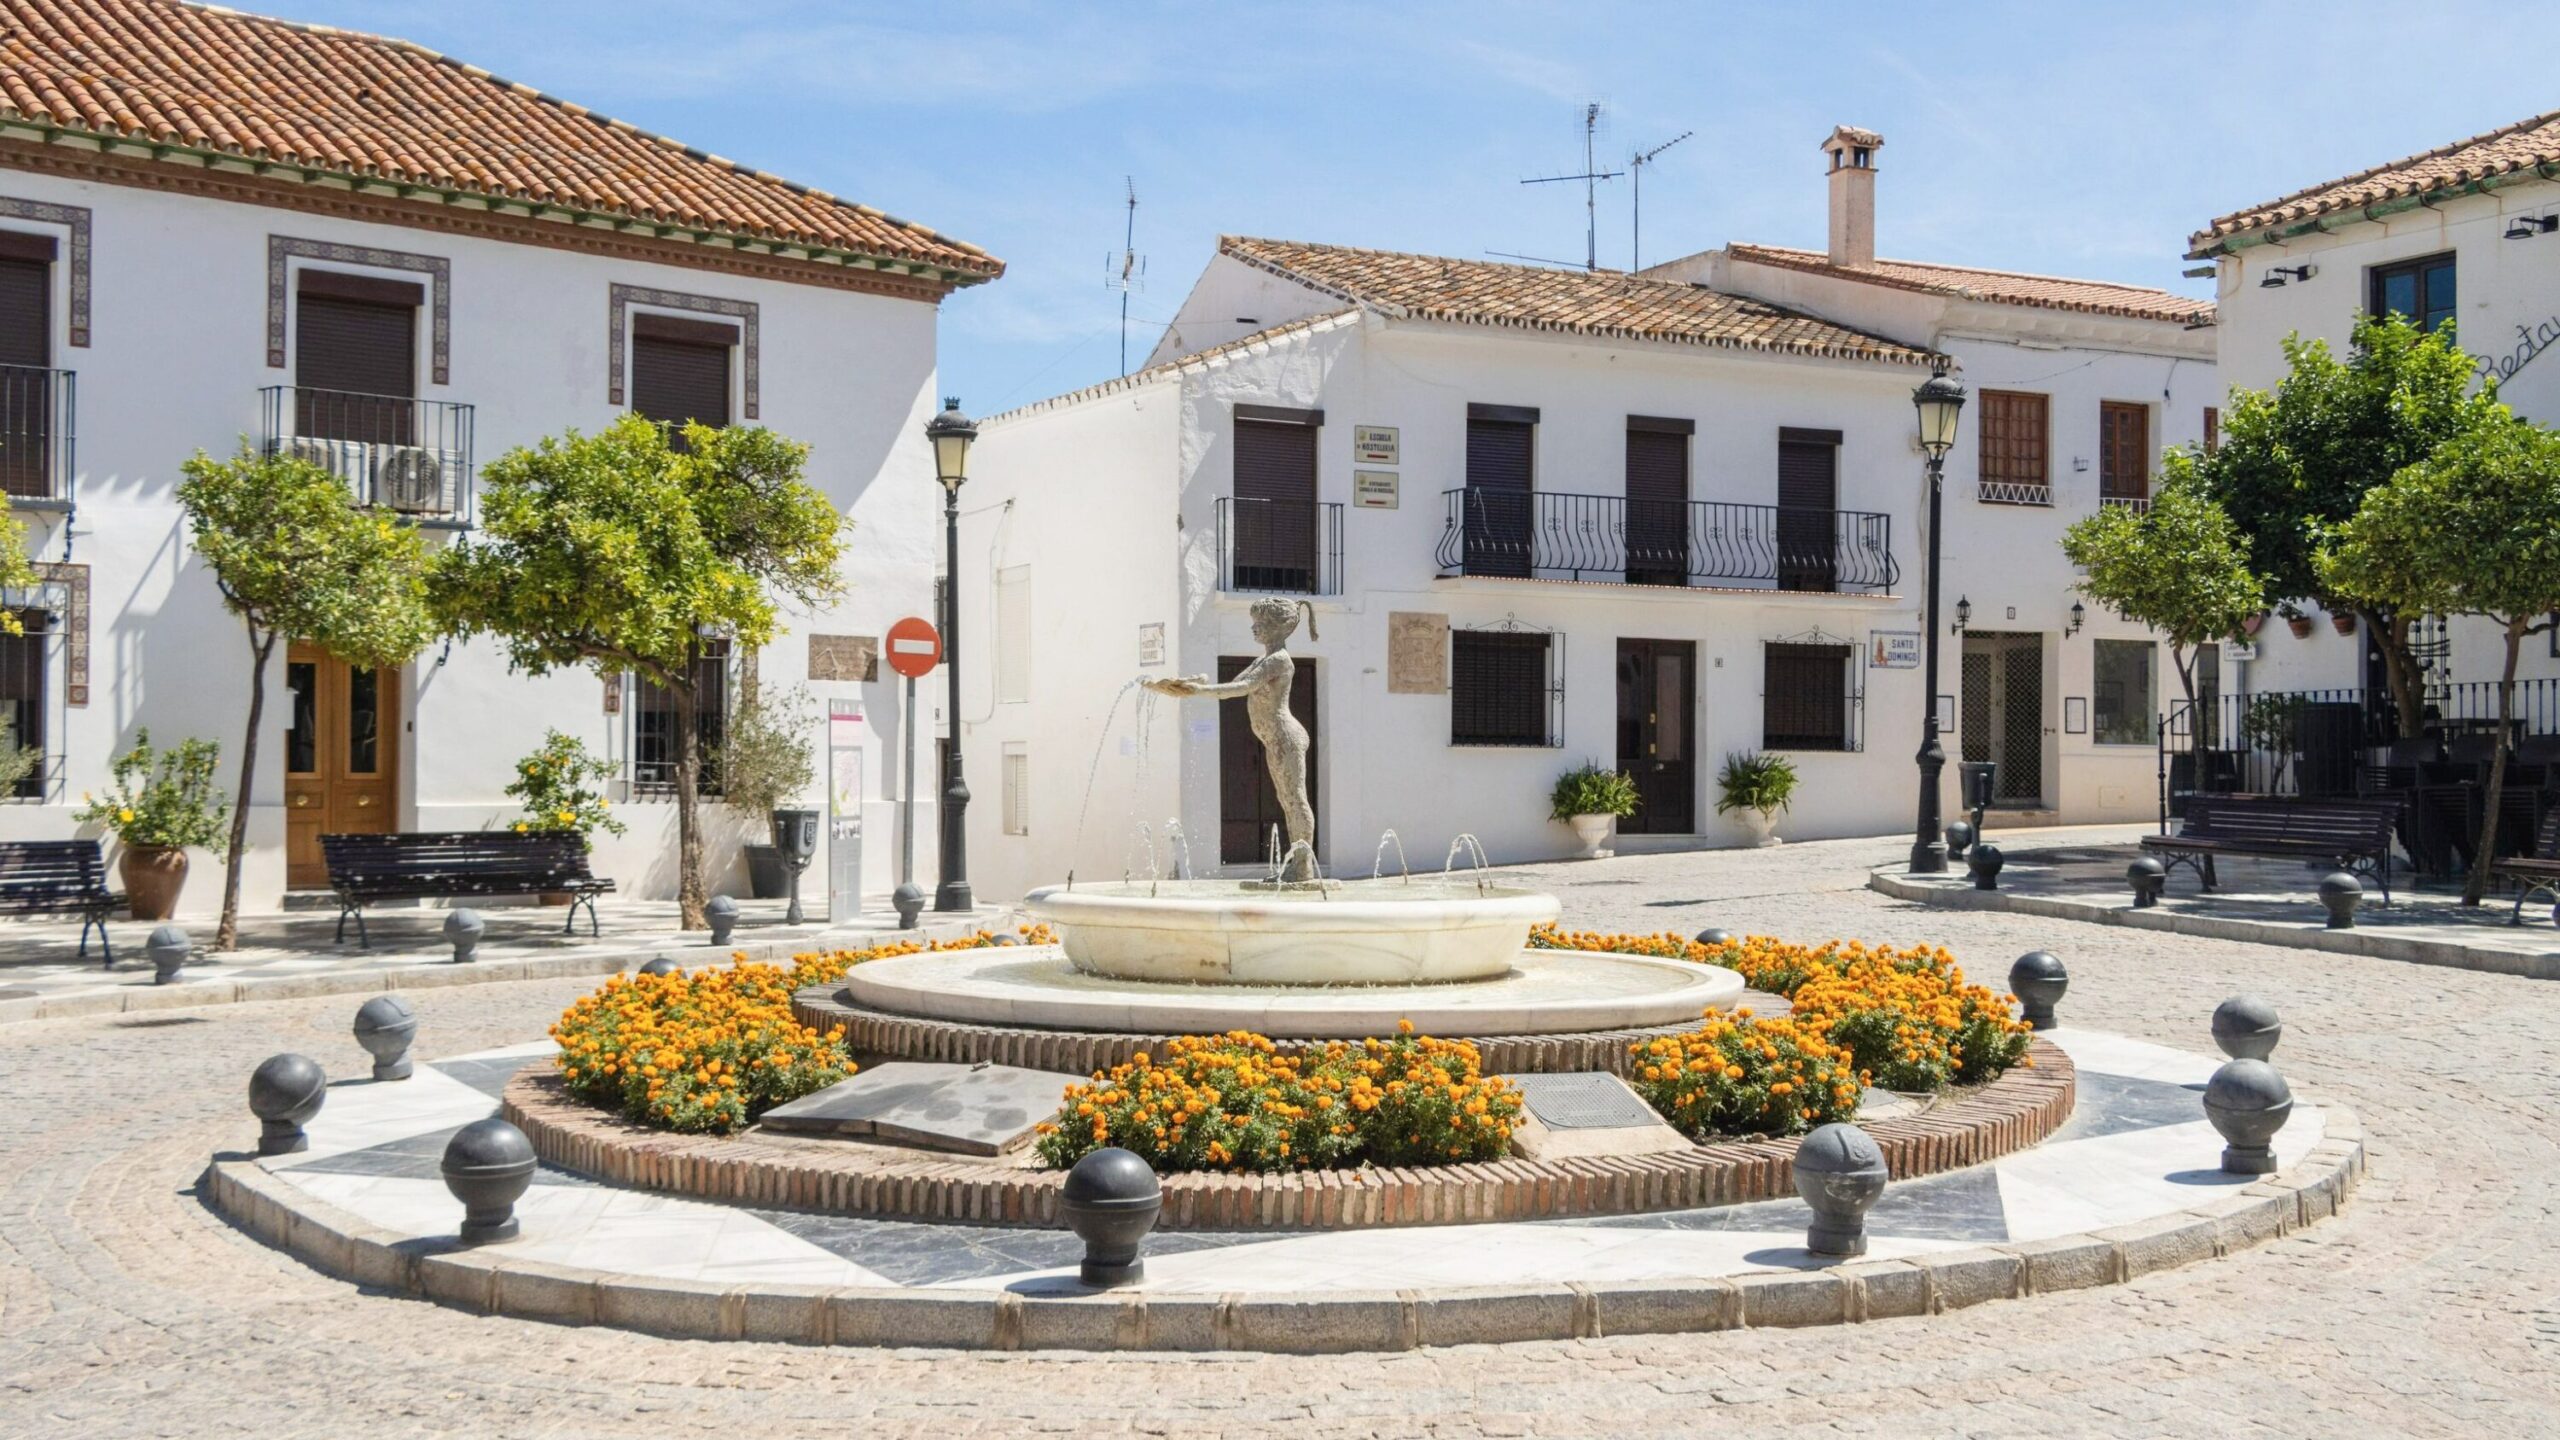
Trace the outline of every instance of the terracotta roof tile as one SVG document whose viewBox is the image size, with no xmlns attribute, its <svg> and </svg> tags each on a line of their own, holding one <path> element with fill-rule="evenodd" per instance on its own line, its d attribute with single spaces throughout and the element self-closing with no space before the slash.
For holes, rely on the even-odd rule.
<svg viewBox="0 0 2560 1440">
<path fill-rule="evenodd" d="M 344 174 L 939 267 L 962 284 L 999 275 L 1002 261 L 920 225 L 710 156 L 402 41 L 169 0 L 0 0 L 0 115 L 58 128 L 295 164 Z"/>
<path fill-rule="evenodd" d="M 1784 309 L 1687 283 L 1656 280 L 1609 270 L 1590 272 L 1243 237 L 1223 237 L 1219 252 L 1355 303 L 1413 318 L 1913 365 L 1929 364 L 1931 353 Z"/>
<path fill-rule="evenodd" d="M 2183 323 L 2211 321 L 2216 309 L 2212 302 L 2154 289 L 2106 282 L 1918 262 L 1880 260 L 1864 266 L 1835 266 L 1823 252 L 1737 243 L 1727 246 L 1727 254 L 1738 259 L 1890 287 L 2005 304 Z"/>
<path fill-rule="evenodd" d="M 2560 111 L 2554 111 L 2298 191 L 2218 218 L 2190 238 L 2190 258 L 2205 258 L 2230 239 L 2256 231 L 2393 200 L 2422 196 L 2535 167 L 2560 166 Z"/>
</svg>

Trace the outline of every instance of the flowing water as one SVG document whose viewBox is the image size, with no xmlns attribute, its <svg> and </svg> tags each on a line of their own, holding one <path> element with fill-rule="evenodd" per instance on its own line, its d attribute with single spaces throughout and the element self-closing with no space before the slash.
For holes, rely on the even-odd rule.
<svg viewBox="0 0 2560 1440">
<path fill-rule="evenodd" d="M 1383 857 L 1388 847 L 1393 845 L 1398 856 L 1401 876 L 1406 883 L 1410 883 L 1409 863 L 1397 832 L 1391 827 L 1383 831 L 1373 856 L 1372 880 L 1381 879 Z"/>
<path fill-rule="evenodd" d="M 1088 773 L 1088 777 L 1070 850 L 1071 854 L 1079 851 L 1104 754 L 1111 742 L 1112 733 L 1121 705 L 1133 691 L 1140 691 L 1141 681 L 1132 679 L 1116 694 L 1106 715 Z M 1074 883 L 1074 874 L 1071 868 L 1065 882 L 1070 889 Z M 1144 741 L 1142 733 L 1139 744 L 1142 762 Z M 1141 712 L 1147 708 L 1142 697 Z"/>
<path fill-rule="evenodd" d="M 1474 864 L 1476 889 L 1480 895 L 1487 889 L 1486 873 L 1488 866 L 1484 851 L 1476 837 L 1469 833 L 1462 832 L 1452 842 L 1444 862 L 1443 881 L 1447 883 L 1462 848 L 1470 853 Z"/>
</svg>

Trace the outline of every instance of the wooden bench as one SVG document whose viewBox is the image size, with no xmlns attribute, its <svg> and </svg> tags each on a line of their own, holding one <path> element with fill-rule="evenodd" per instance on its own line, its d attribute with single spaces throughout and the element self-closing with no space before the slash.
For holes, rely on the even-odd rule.
<svg viewBox="0 0 2560 1440">
<path fill-rule="evenodd" d="M 78 911 L 84 919 L 78 956 L 85 959 L 90 931 L 96 930 L 109 968 L 114 958 L 105 923 L 110 912 L 123 902 L 123 896 L 108 891 L 101 845 L 96 839 L 0 842 L 0 912 L 32 914 Z"/>
<path fill-rule="evenodd" d="M 2545 814 L 2538 825 L 2532 850 L 2529 855 L 2502 857 L 2492 863 L 2492 879 L 2514 880 L 2521 886 L 2510 919 L 2510 925 L 2521 925 L 2521 909 L 2526 900 L 2539 892 L 2560 899 L 2560 807 L 2554 807 Z"/>
<path fill-rule="evenodd" d="M 2390 901 L 2390 870 L 2394 828 L 2401 802 L 2397 796 L 2325 799 L 2256 795 L 2193 795 L 2180 834 L 2144 837 L 2141 848 L 2159 854 L 2170 869 L 2184 863 L 2196 872 L 2205 893 L 2217 889 L 2216 854 L 2329 861 L 2379 881 L 2384 904 Z"/>
<path fill-rule="evenodd" d="M 614 882 L 591 875 L 585 838 L 574 834 L 518 834 L 510 830 L 379 834 L 326 834 L 320 837 L 331 885 L 341 906 L 335 938 L 343 944 L 345 923 L 352 915 L 358 926 L 360 944 L 369 947 L 361 907 L 379 900 L 535 894 L 566 894 L 572 897 L 564 933 L 574 933 L 575 913 L 582 903 L 588 910 L 592 935 L 599 934 L 594 898 L 614 889 Z"/>
</svg>

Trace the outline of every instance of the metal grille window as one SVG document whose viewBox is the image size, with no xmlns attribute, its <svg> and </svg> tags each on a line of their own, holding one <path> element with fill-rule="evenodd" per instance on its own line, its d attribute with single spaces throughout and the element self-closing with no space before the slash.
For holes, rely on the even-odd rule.
<svg viewBox="0 0 2560 1440">
<path fill-rule="evenodd" d="M 645 676 L 634 675 L 630 690 L 632 790 L 636 795 L 665 796 L 674 793 L 680 758 L 675 694 Z M 725 638 L 711 637 L 704 640 L 704 654 L 694 663 L 695 712 L 703 764 L 699 787 L 701 795 L 713 798 L 722 792 L 717 772 L 717 752 L 725 742 L 729 703 L 728 667 L 729 645 Z"/>
<path fill-rule="evenodd" d="M 2098 640 L 2093 643 L 2094 674 L 2093 739 L 2098 744 L 2150 745 L 2154 742 L 2153 680 L 2156 670 L 2156 645 L 2147 641 Z"/>
<path fill-rule="evenodd" d="M 24 633 L 16 635 L 0 634 L 0 747 L 22 747 L 36 753 L 37 763 L 13 788 L 0 794 L 0 799 L 42 800 L 48 796 L 56 757 L 49 752 L 49 657 L 53 648 L 52 615 L 44 609 L 28 609 L 17 612 Z"/>
<path fill-rule="evenodd" d="M 1511 627 L 1451 630 L 1451 744 L 1461 746 L 1555 747 L 1562 745 L 1562 636 L 1548 632 Z"/>
<path fill-rule="evenodd" d="M 1854 683 L 1854 648 L 1844 644 L 1772 642 L 1764 646 L 1763 747 L 1772 750 L 1817 751 L 1852 751 L 1862 748 L 1858 718 L 1863 696 Z"/>
<path fill-rule="evenodd" d="M 1979 457 L 1979 499 L 1992 503 L 2050 505 L 2051 499 L 2049 472 L 2049 396 L 2037 393 L 1985 390 L 1980 392 Z"/>
</svg>

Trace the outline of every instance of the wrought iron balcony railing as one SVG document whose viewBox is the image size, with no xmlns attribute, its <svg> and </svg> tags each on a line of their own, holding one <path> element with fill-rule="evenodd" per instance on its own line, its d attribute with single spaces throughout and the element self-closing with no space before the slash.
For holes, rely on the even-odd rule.
<svg viewBox="0 0 2560 1440">
<path fill-rule="evenodd" d="M 316 463 L 345 479 L 361 502 L 426 519 L 468 522 L 473 498 L 473 407 L 467 404 L 289 386 L 263 388 L 264 442 L 269 453 L 284 453 Z"/>
<path fill-rule="evenodd" d="M 2050 484 L 2031 482 L 1982 480 L 1978 482 L 1977 499 L 1983 503 L 2009 505 L 2050 507 L 2053 503 L 2053 493 Z"/>
<path fill-rule="evenodd" d="M 73 371 L 23 366 L 0 366 L 0 492 L 17 501 L 69 501 L 75 450 L 76 412 L 76 375 Z"/>
<path fill-rule="evenodd" d="M 1892 550 L 1889 514 L 1720 502 L 1651 501 L 1604 495 L 1459 489 L 1444 492 L 1445 528 L 1436 553 L 1442 574 L 1609 581 L 1670 586 L 1721 584 L 1799 591 L 1887 591 L 1899 579 Z"/>
<path fill-rule="evenodd" d="M 1343 505 L 1324 503 L 1222 496 L 1215 501 L 1220 591 L 1232 593 L 1268 593 L 1327 596 L 1342 594 Z"/>
<path fill-rule="evenodd" d="M 2130 510 L 2138 514 L 2148 512 L 2152 506 L 2152 498 L 2147 495 L 2102 494 L 2100 498 L 2101 508 L 2121 508 Z"/>
</svg>

